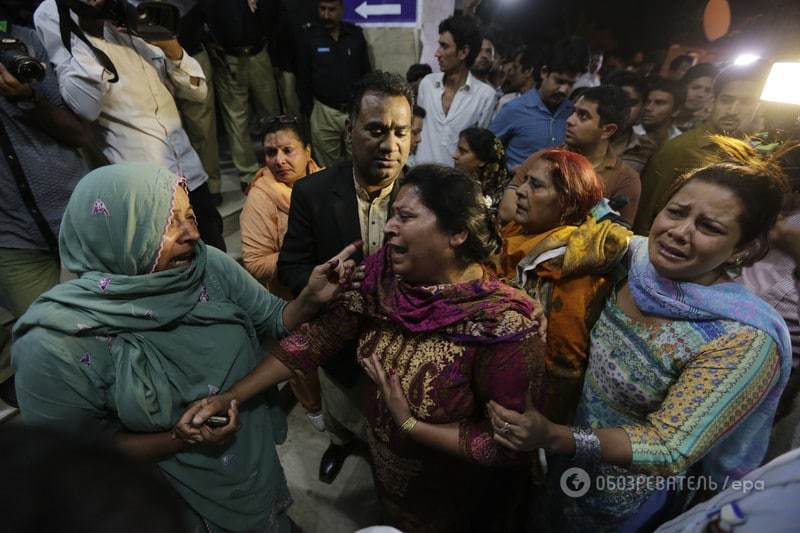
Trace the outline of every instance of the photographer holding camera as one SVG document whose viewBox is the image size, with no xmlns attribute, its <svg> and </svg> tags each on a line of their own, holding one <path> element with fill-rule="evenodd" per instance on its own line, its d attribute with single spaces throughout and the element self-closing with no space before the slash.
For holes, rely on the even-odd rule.
<svg viewBox="0 0 800 533">
<path fill-rule="evenodd" d="M 208 176 L 182 125 L 175 98 L 198 102 L 207 99 L 206 80 L 199 64 L 182 49 L 175 36 L 179 15 L 178 8 L 168 2 L 140 2 L 136 8 L 126 0 L 45 0 L 34 13 L 35 25 L 57 74 L 63 99 L 81 118 L 94 123 L 103 155 L 112 163 L 131 162 L 147 162 L 165 167 L 188 180 L 191 201 L 201 237 L 208 244 L 225 251 L 221 219 L 207 184 Z"/>
<path fill-rule="evenodd" d="M 21 316 L 35 299 L 59 281 L 60 265 L 57 253 L 57 237 L 63 212 L 74 186 L 87 170 L 76 149 L 87 144 L 89 139 L 88 128 L 62 103 L 55 74 L 45 67 L 47 60 L 46 52 L 32 29 L 19 26 L 10 18 L 17 15 L 17 2 L 5 0 L 0 11 L 0 52 L 0 173 L 0 298 L 0 305 L 8 309 L 15 318 Z M 0 397 L 7 403 L 14 404 L 13 383 L 9 361 L 0 354 Z"/>
</svg>

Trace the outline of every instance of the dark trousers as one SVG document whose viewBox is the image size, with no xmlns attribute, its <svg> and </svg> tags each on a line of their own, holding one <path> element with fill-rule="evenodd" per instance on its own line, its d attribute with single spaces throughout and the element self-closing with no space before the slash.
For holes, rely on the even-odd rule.
<svg viewBox="0 0 800 533">
<path fill-rule="evenodd" d="M 208 245 L 213 246 L 223 251 L 227 251 L 223 235 L 223 222 L 221 217 L 215 206 L 207 183 L 203 183 L 202 185 L 189 193 L 190 201 L 197 220 L 198 230 L 203 241 Z"/>
</svg>

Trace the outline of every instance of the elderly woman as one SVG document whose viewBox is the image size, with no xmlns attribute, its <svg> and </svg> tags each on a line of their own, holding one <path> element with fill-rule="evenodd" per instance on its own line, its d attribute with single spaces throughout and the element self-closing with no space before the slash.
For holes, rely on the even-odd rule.
<svg viewBox="0 0 800 533">
<path fill-rule="evenodd" d="M 357 248 L 352 245 L 333 261 L 316 269 L 305 291 L 289 304 L 270 294 L 230 258 L 200 241 L 185 181 L 158 167 L 141 164 L 106 165 L 86 176 L 77 186 L 67 206 L 60 233 L 61 261 L 78 278 L 55 287 L 37 300 L 16 324 L 12 348 L 20 409 L 25 423 L 45 425 L 113 439 L 126 453 L 154 461 L 187 505 L 187 518 L 203 531 L 288 531 L 289 522 L 285 512 L 291 501 L 274 446 L 280 422 L 262 395 L 240 411 L 234 402 L 226 411 L 227 419 L 199 428 L 197 438 L 185 439 L 174 429 L 188 404 L 218 390 L 225 390 L 259 364 L 259 336 L 281 337 L 310 317 L 337 292 L 333 267 Z"/>
<path fill-rule="evenodd" d="M 291 291 L 277 280 L 277 261 L 287 228 L 292 188 L 297 181 L 322 169 L 311 159 L 311 148 L 309 136 L 305 127 L 297 117 L 281 115 L 270 118 L 265 124 L 263 141 L 265 165 L 256 175 L 252 183 L 240 218 L 242 249 L 242 257 L 245 268 L 274 294 L 288 300 L 292 298 Z M 321 432 L 325 430 L 319 381 L 316 374 L 310 374 L 304 378 L 296 376 L 289 382 L 296 397 L 303 407 L 314 428 Z"/>
<path fill-rule="evenodd" d="M 496 213 L 504 191 L 511 178 L 507 166 L 504 148 L 501 141 L 489 130 L 484 128 L 471 127 L 461 131 L 457 147 L 453 157 L 455 167 L 471 176 L 479 182 L 486 203 L 492 214 Z"/>
<path fill-rule="evenodd" d="M 485 485 L 499 474 L 488 467 L 515 465 L 525 457 L 493 442 L 485 407 L 490 400 L 509 409 L 522 410 L 530 387 L 538 389 L 542 365 L 537 323 L 531 317 L 534 309 L 532 299 L 500 282 L 480 264 L 499 248 L 500 238 L 491 223 L 476 182 L 459 171 L 436 165 L 415 166 L 403 179 L 394 207 L 394 214 L 385 227 L 387 245 L 365 261 L 366 277 L 358 291 L 349 292 L 349 300 L 336 306 L 285 340 L 255 371 L 221 395 L 203 400 L 186 413 L 195 413 L 192 427 L 184 428 L 190 436 L 207 416 L 226 410 L 233 401 L 241 403 L 296 372 L 309 373 L 350 339 L 358 338 L 358 358 L 374 382 L 364 394 L 375 483 L 388 522 L 402 530 L 439 532 L 480 530 L 475 517 L 492 517 L 502 510 L 489 501 L 504 501 L 504 493 L 486 494 Z"/>
<path fill-rule="evenodd" d="M 545 449 L 555 464 L 556 479 L 567 466 L 579 466 L 592 473 L 587 482 L 588 493 L 579 498 L 564 498 L 549 510 L 562 508 L 566 516 L 557 523 L 575 530 L 615 530 L 641 527 L 667 499 L 654 475 L 671 476 L 686 473 L 690 466 L 708 476 L 703 480 L 693 479 L 694 486 L 722 487 L 726 479 L 738 479 L 758 465 L 764 456 L 776 405 L 790 373 L 790 344 L 785 324 L 772 308 L 741 285 L 731 281 L 729 270 L 757 260 L 764 250 L 761 245 L 780 211 L 785 184 L 769 166 L 754 160 L 747 165 L 717 164 L 696 170 L 677 183 L 665 207 L 657 215 L 648 238 L 634 237 L 630 247 L 627 277 L 616 285 L 591 333 L 589 364 L 573 428 L 552 422 L 531 407 L 522 414 L 490 402 L 490 408 L 496 440 L 513 450 Z M 614 479 L 616 483 L 600 487 L 596 481 Z"/>
<path fill-rule="evenodd" d="M 610 213 L 602 202 L 602 185 L 590 162 L 582 155 L 562 149 L 549 149 L 536 152 L 517 169 L 520 184 L 515 190 L 518 198 L 514 221 L 504 228 L 504 243 L 502 251 L 495 259 L 498 275 L 525 289 L 530 296 L 542 303 L 547 320 L 546 341 L 548 348 L 546 358 L 546 378 L 540 402 L 545 416 L 556 423 L 571 423 L 578 400 L 588 359 L 590 330 L 599 316 L 613 283 L 612 269 L 625 254 L 631 232 L 607 218 Z"/>
</svg>

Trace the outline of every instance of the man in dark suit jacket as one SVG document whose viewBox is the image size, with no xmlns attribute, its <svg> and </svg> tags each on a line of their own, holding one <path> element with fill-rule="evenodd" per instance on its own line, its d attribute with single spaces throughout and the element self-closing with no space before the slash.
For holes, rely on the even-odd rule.
<svg viewBox="0 0 800 533">
<path fill-rule="evenodd" d="M 363 254 L 368 255 L 378 250 L 383 244 L 383 231 L 396 190 L 396 181 L 401 175 L 410 151 L 413 92 L 402 76 L 378 71 L 365 75 L 356 85 L 352 109 L 347 125 L 347 137 L 352 149 L 353 162 L 331 167 L 301 180 L 293 187 L 287 231 L 278 261 L 278 275 L 281 282 L 297 295 L 304 287 L 314 266 L 338 253 L 343 246 L 359 239 L 363 241 Z M 338 364 L 326 366 L 320 374 L 325 424 L 332 441 L 320 464 L 320 480 L 329 483 L 335 478 L 349 452 L 347 445 L 354 436 L 365 436 L 366 422 L 355 405 L 355 385 L 361 374 L 355 360 L 355 341 L 340 355 Z"/>
</svg>

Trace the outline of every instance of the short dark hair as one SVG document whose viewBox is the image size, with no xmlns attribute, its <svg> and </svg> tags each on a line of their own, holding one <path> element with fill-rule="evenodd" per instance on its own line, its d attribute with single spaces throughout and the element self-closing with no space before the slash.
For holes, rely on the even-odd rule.
<svg viewBox="0 0 800 533">
<path fill-rule="evenodd" d="M 414 105 L 412 109 L 412 115 L 419 118 L 424 119 L 425 119 L 426 115 L 426 110 L 422 107 L 418 105 Z"/>
<path fill-rule="evenodd" d="M 300 117 L 285 115 L 276 115 L 269 118 L 262 122 L 261 135 L 262 141 L 267 135 L 281 131 L 288 130 L 292 131 L 304 146 L 309 146 L 311 142 L 310 136 L 308 130 Z"/>
<path fill-rule="evenodd" d="M 690 68 L 681 79 L 681 82 L 688 86 L 689 83 L 699 78 L 708 77 L 712 79 L 715 79 L 719 72 L 716 66 L 710 63 L 699 63 Z"/>
<path fill-rule="evenodd" d="M 617 70 L 610 73 L 603 81 L 604 84 L 609 85 L 613 85 L 621 88 L 626 87 L 631 87 L 638 93 L 643 101 L 646 96 L 647 90 L 647 85 L 643 76 L 637 72 L 624 70 Z"/>
<path fill-rule="evenodd" d="M 532 70 L 534 77 L 538 74 L 539 70 L 544 63 L 544 51 L 539 47 L 527 46 L 523 46 L 516 51 L 515 57 L 519 57 L 519 65 L 524 70 Z"/>
<path fill-rule="evenodd" d="M 492 24 L 483 32 L 483 36 L 491 41 L 495 49 L 495 55 L 501 57 L 504 61 L 514 57 L 516 53 L 515 51 L 518 46 L 516 40 L 517 36 L 510 32 L 503 27 L 497 24 Z"/>
<path fill-rule="evenodd" d="M 406 80 L 409 84 L 420 80 L 432 72 L 431 66 L 427 64 L 417 63 L 419 64 L 412 64 L 408 69 L 406 75 Z"/>
<path fill-rule="evenodd" d="M 580 98 L 586 91 L 589 87 L 587 86 L 582 86 L 573 89 L 569 96 L 569 99 L 573 102 L 577 102 Z"/>
<path fill-rule="evenodd" d="M 409 185 L 415 188 L 423 204 L 436 215 L 438 225 L 443 231 L 453 234 L 467 230 L 468 238 L 455 251 L 457 258 L 465 264 L 485 261 L 501 250 L 502 238 L 498 228 L 489 213 L 478 182 L 463 172 L 454 168 L 436 164 L 423 164 L 415 167 L 400 180 L 400 187 Z"/>
<path fill-rule="evenodd" d="M 365 94 L 370 92 L 379 94 L 383 96 L 398 97 L 404 97 L 408 101 L 410 109 L 414 109 L 415 101 L 414 91 L 411 87 L 400 74 L 377 70 L 365 75 L 356 82 L 354 86 L 350 118 L 354 123 L 360 112 L 362 101 Z"/>
<path fill-rule="evenodd" d="M 590 57 L 588 44 L 584 39 L 577 37 L 572 37 L 558 42 L 553 46 L 544 62 L 544 66 L 548 68 L 549 72 L 567 73 L 574 74 L 581 74 L 587 71 Z"/>
<path fill-rule="evenodd" d="M 674 71 L 680 68 L 684 64 L 689 63 L 690 65 L 694 63 L 695 60 L 694 57 L 688 54 L 682 54 L 674 58 L 670 63 L 669 67 L 669 71 Z"/>
<path fill-rule="evenodd" d="M 665 79 L 660 76 L 649 81 L 648 96 L 650 92 L 658 90 L 672 95 L 674 103 L 674 109 L 679 109 L 685 102 L 687 94 L 687 90 L 686 85 L 679 81 Z"/>
<path fill-rule="evenodd" d="M 454 15 L 440 22 L 438 30 L 440 35 L 448 31 L 452 36 L 457 50 L 461 50 L 465 47 L 469 47 L 469 52 L 465 60 L 467 68 L 471 67 L 480 52 L 480 48 L 482 43 L 482 37 L 480 29 L 477 22 L 472 17 L 464 15 Z"/>
<path fill-rule="evenodd" d="M 582 93 L 581 98 L 596 103 L 599 120 L 600 125 L 615 124 L 620 130 L 624 127 L 628 119 L 630 111 L 630 106 L 627 95 L 620 87 L 613 85 L 600 85 L 602 86 L 588 88 Z"/>
<path fill-rule="evenodd" d="M 758 60 L 748 65 L 732 65 L 720 71 L 715 79 L 713 88 L 715 96 L 718 96 L 726 85 L 735 81 L 750 81 L 761 84 L 763 86 L 769 73 L 770 64 L 762 60 Z"/>
</svg>

